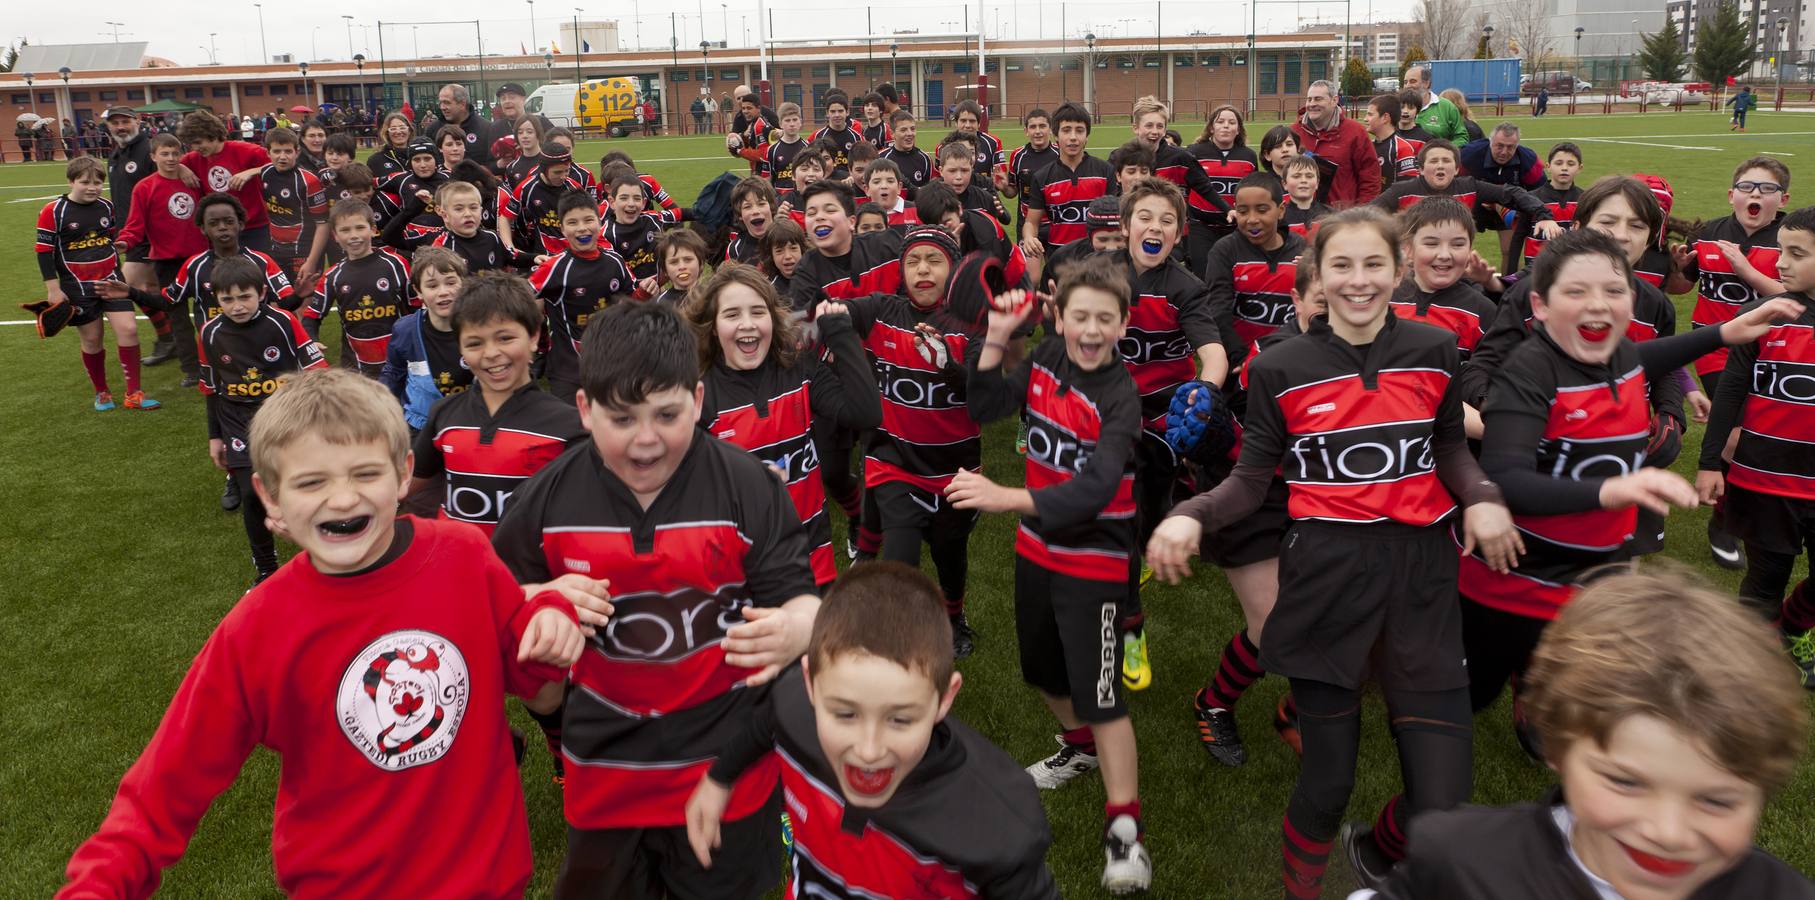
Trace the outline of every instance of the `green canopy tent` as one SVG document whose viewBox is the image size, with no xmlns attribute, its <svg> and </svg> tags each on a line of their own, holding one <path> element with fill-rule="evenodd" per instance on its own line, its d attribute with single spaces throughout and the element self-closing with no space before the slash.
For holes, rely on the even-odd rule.
<svg viewBox="0 0 1815 900">
<path fill-rule="evenodd" d="M 136 108 L 135 112 L 142 114 L 184 113 L 203 108 L 202 104 L 192 103 L 170 99 L 164 99 L 148 105 Z"/>
</svg>

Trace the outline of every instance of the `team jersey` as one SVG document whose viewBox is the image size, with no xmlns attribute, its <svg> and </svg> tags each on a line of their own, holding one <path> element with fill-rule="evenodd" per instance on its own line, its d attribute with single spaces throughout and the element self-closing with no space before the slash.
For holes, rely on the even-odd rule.
<svg viewBox="0 0 1815 900">
<path fill-rule="evenodd" d="M 428 245 L 450 249 L 464 261 L 469 275 L 495 270 L 509 271 L 513 264 L 513 256 L 505 247 L 502 240 L 495 231 L 482 227 L 469 237 L 463 237 L 444 227 L 433 234 L 428 241 Z"/>
<path fill-rule="evenodd" d="M 824 126 L 812 133 L 807 139 L 810 144 L 823 147 L 828 153 L 831 169 L 848 171 L 850 166 L 849 152 L 852 146 L 865 139 L 863 133 L 848 120 L 845 127 L 839 130 L 833 130 L 828 126 Z"/>
<path fill-rule="evenodd" d="M 443 486 L 439 517 L 473 524 L 490 538 L 515 491 L 529 478 L 587 435 L 579 420 L 575 407 L 541 391 L 532 381 L 504 401 L 494 413 L 488 410 L 483 390 L 466 390 L 436 403 L 415 440 L 413 477 L 442 480 Z"/>
<path fill-rule="evenodd" d="M 733 231 L 727 241 L 724 261 L 755 265 L 759 264 L 761 255 L 760 238 L 749 236 Z"/>
<path fill-rule="evenodd" d="M 1025 483 L 1037 512 L 1021 515 L 1015 543 L 1017 555 L 1045 570 L 1087 580 L 1126 584 L 1132 554 L 1136 553 L 1134 482 L 1134 457 L 1141 430 L 1141 404 L 1132 377 L 1114 356 L 1094 372 L 1080 369 L 1068 358 L 1063 340 L 1045 340 L 1034 347 L 1022 365 L 1012 372 L 976 369 L 980 349 L 973 351 L 967 389 L 969 410 L 978 421 L 992 421 L 1023 411 L 1026 425 Z"/>
<path fill-rule="evenodd" d="M 1012 237 L 1002 223 L 988 213 L 978 210 L 966 210 L 961 213 L 963 228 L 960 238 L 962 254 L 980 251 L 989 254 L 1001 263 L 1004 283 L 1010 288 L 1025 286 L 1028 273 L 1026 258 L 1017 240 Z"/>
<path fill-rule="evenodd" d="M 754 712 L 750 728 L 723 750 L 709 774 L 722 786 L 771 753 L 780 760 L 783 797 L 794 834 L 786 896 L 792 900 L 855 900 L 859 898 L 1015 898 L 1019 900 L 1057 900 L 1060 894 L 1043 858 L 1052 839 L 1038 793 L 1011 757 L 950 715 L 935 723 L 926 750 L 885 805 L 872 809 L 848 804 L 838 786 L 836 764 L 824 755 L 802 672 L 796 666 L 779 678 L 766 703 Z"/>
<path fill-rule="evenodd" d="M 917 190 L 930 182 L 934 177 L 935 167 L 931 158 L 928 154 L 916 147 L 903 151 L 891 144 L 878 151 L 878 158 L 887 159 L 895 163 L 901 172 L 902 190 L 904 196 L 912 197 Z"/>
<path fill-rule="evenodd" d="M 853 235 L 849 253 L 834 257 L 828 257 L 811 248 L 802 257 L 792 277 L 788 299 L 796 314 L 811 314 L 821 299 L 842 300 L 872 294 L 893 294 L 900 290 L 902 279 L 900 260 L 903 236 L 891 229 L 862 235 Z"/>
<path fill-rule="evenodd" d="M 628 298 L 635 290 L 635 281 L 621 257 L 608 248 L 600 248 L 589 254 L 568 250 L 556 254 L 537 267 L 529 279 L 547 317 L 550 347 L 546 360 L 546 374 L 550 379 L 575 383 L 579 381 L 578 367 L 581 338 L 591 316 L 619 298 Z"/>
<path fill-rule="evenodd" d="M 672 476 L 646 508 L 604 464 L 591 440 L 581 441 L 517 488 L 494 535 L 494 548 L 521 583 L 543 583 L 569 572 L 610 579 L 615 614 L 593 635 L 572 671 L 560 741 L 566 761 L 565 818 L 580 829 L 682 826 L 686 802 L 718 752 L 743 730 L 770 688 L 743 684 L 756 671 L 727 663 L 722 641 L 747 606 L 775 607 L 814 591 L 807 537 L 784 487 L 759 460 L 742 449 L 695 430 Z M 739 820 L 759 810 L 775 791 L 779 764 L 769 756 L 749 767 L 734 784 L 725 818 Z"/>
<path fill-rule="evenodd" d="M 351 352 L 362 373 L 375 375 L 384 364 L 392 332 L 397 320 L 408 314 L 416 303 L 411 284 L 408 263 L 398 252 L 382 247 L 359 259 L 348 259 L 332 267 L 321 276 L 316 292 L 302 311 L 304 320 L 312 325 L 312 332 L 318 332 L 320 322 L 333 306 L 338 306 L 342 322 L 343 352 Z"/>
<path fill-rule="evenodd" d="M 204 156 L 197 151 L 189 151 L 180 162 L 190 169 L 210 192 L 229 192 L 239 199 L 246 211 L 245 229 L 255 229 L 268 223 L 268 217 L 265 211 L 262 187 L 258 178 L 250 178 L 237 190 L 230 191 L 229 187 L 232 177 L 242 171 L 260 169 L 271 161 L 264 148 L 256 144 L 235 140 L 226 140 L 213 156 Z"/>
<path fill-rule="evenodd" d="M 410 218 L 403 230 L 404 240 L 411 246 L 418 246 L 427 242 L 437 230 L 445 226 L 434 199 L 439 188 L 449 180 L 446 174 L 438 170 L 426 178 L 412 172 L 404 174 L 395 180 L 393 198 L 401 211 Z M 426 201 L 417 196 L 418 192 L 425 192 L 429 195 Z"/>
<path fill-rule="evenodd" d="M 1693 245 L 1694 257 L 1693 268 L 1683 274 L 1697 279 L 1697 296 L 1691 319 L 1696 328 L 1718 326 L 1733 318 L 1742 306 L 1759 298 L 1758 292 L 1735 272 L 1721 250 L 1719 241 L 1733 242 L 1752 266 L 1769 277 L 1776 278 L 1779 254 L 1778 231 L 1784 214 L 1779 213 L 1778 217 L 1749 235 L 1734 215 L 1728 215 L 1705 224 Z M 1720 372 L 1724 366 L 1728 350 L 1723 346 L 1695 363 L 1696 374 L 1704 376 Z"/>
<path fill-rule="evenodd" d="M 1258 169 L 1258 158 L 1253 150 L 1244 145 L 1234 145 L 1224 149 L 1210 140 L 1193 144 L 1187 151 L 1210 180 L 1223 202 L 1225 210 L 1233 202 L 1236 185 L 1246 176 Z M 1228 228 L 1225 213 L 1195 194 L 1188 194 L 1186 198 L 1190 217 L 1193 222 L 1220 228 Z"/>
<path fill-rule="evenodd" d="M 1142 399 L 1144 427 L 1158 434 L 1164 434 L 1166 414 L 1177 386 L 1198 377 L 1195 358 L 1198 348 L 1221 340 L 1207 287 L 1176 261 L 1169 260 L 1145 272 L 1137 273 L 1127 250 L 1114 251 L 1129 277 L 1132 295 L 1126 329 L 1117 347 Z"/>
<path fill-rule="evenodd" d="M 794 159 L 808 146 L 807 142 L 797 139 L 791 142 L 779 138 L 766 146 L 762 163 L 762 174 L 771 181 L 778 193 L 795 190 L 794 171 Z"/>
<path fill-rule="evenodd" d="M 1402 320 L 1419 321 L 1444 329 L 1455 336 L 1461 360 L 1467 362 L 1498 313 L 1498 306 L 1467 281 L 1460 281 L 1435 292 L 1423 290 L 1409 274 L 1394 290 L 1390 305 L 1395 315 Z"/>
<path fill-rule="evenodd" d="M 660 222 L 655 214 L 639 213 L 629 225 L 619 221 L 615 215 L 607 217 L 603 224 L 599 238 L 600 244 L 608 244 L 621 258 L 637 282 L 659 275 L 660 267 L 656 252 L 656 244 L 661 232 Z"/>
<path fill-rule="evenodd" d="M 1398 132 L 1388 138 L 1373 141 L 1379 166 L 1381 170 L 1383 190 L 1398 181 L 1418 177 L 1419 172 L 1417 157 L 1423 146 L 1423 142 L 1406 137 Z"/>
<path fill-rule="evenodd" d="M 242 325 L 221 314 L 204 324 L 197 336 L 201 393 L 208 398 L 210 437 L 223 440 L 231 467 L 251 465 L 246 443 L 254 413 L 278 386 L 278 377 L 283 373 L 327 367 L 319 346 L 291 313 L 268 303 L 261 303 L 252 318 Z"/>
<path fill-rule="evenodd" d="M 1008 214 L 993 186 L 987 187 L 972 183 L 958 194 L 963 209 L 967 211 L 982 211 L 1001 221 L 1008 221 Z"/>
<path fill-rule="evenodd" d="M 1529 191 L 1535 197 L 1544 204 L 1552 219 L 1565 229 L 1574 227 L 1575 208 L 1582 192 L 1581 187 L 1573 185 L 1566 191 L 1560 191 L 1547 182 Z M 1547 241 L 1533 234 L 1528 221 L 1521 219 L 1515 237 L 1515 246 L 1520 248 L 1521 257 L 1528 260 L 1535 260 Z"/>
<path fill-rule="evenodd" d="M 1008 184 L 1018 197 L 1033 174 L 1058 160 L 1058 151 L 1055 145 L 1049 142 L 1044 148 L 1035 148 L 1029 143 L 1008 152 L 1004 166 Z M 1025 221 L 1025 209 L 1021 203 L 1017 203 L 1015 223 L 1017 235 Z"/>
<path fill-rule="evenodd" d="M 845 301 L 853 325 L 871 359 L 882 398 L 881 426 L 867 435 L 864 472 L 866 489 L 890 482 L 906 483 L 940 495 L 960 469 L 977 470 L 981 465 L 980 429 L 966 407 L 964 361 L 972 338 L 944 314 L 944 306 L 920 311 L 905 296 L 874 294 Z M 943 366 L 923 355 L 919 341 L 936 340 L 944 345 L 947 359 Z M 925 337 L 916 326 L 930 325 L 935 335 Z"/>
<path fill-rule="evenodd" d="M 376 183 L 382 185 L 389 179 L 410 169 L 407 158 L 403 156 L 403 149 L 386 147 L 371 154 L 366 161 Z"/>
<path fill-rule="evenodd" d="M 862 139 L 877 148 L 881 148 L 891 143 L 893 139 L 892 130 L 886 121 L 880 121 L 872 125 L 867 123 L 860 128 Z"/>
<path fill-rule="evenodd" d="M 969 135 L 969 140 L 976 148 L 977 153 L 972 175 L 973 184 L 982 186 L 993 191 L 993 180 L 992 173 L 995 168 L 1007 164 L 1001 140 L 988 132 L 978 131 Z"/>
<path fill-rule="evenodd" d="M 1662 246 L 1651 246 L 1646 249 L 1639 260 L 1634 266 L 1634 275 L 1654 287 L 1662 289 L 1673 267 L 1673 262 L 1670 252 Z"/>
<path fill-rule="evenodd" d="M 1319 220 L 1334 211 L 1332 207 L 1322 202 L 1314 200 L 1309 208 L 1302 208 L 1289 199 L 1284 204 L 1284 213 L 1281 223 L 1290 233 L 1304 239 L 1308 243 L 1315 235 Z"/>
<path fill-rule="evenodd" d="M 1434 188 L 1421 176 L 1397 181 L 1385 188 L 1371 203 L 1388 212 L 1399 212 L 1428 197 L 1447 197 L 1455 200 L 1471 210 L 1484 203 L 1513 208 L 1533 221 L 1549 221 L 1552 215 L 1538 199 L 1519 187 L 1479 181 L 1471 176 L 1456 176 L 1448 186 L 1441 190 Z"/>
<path fill-rule="evenodd" d="M 1701 470 L 1720 471 L 1725 438 L 1736 426 L 1741 431 L 1726 478 L 1733 487 L 1806 501 L 1815 500 L 1815 456 L 1808 449 L 1815 441 L 1815 423 L 1808 414 L 1815 399 L 1815 381 L 1815 305 L 1806 294 L 1784 294 L 1805 306 L 1805 312 L 1795 320 L 1776 323 L 1765 336 L 1755 342 L 1731 348 L 1717 389 L 1700 456 Z M 1746 310 L 1763 302 L 1761 298 L 1746 306 Z"/>
<path fill-rule="evenodd" d="M 718 362 L 703 375 L 704 395 L 699 424 L 728 443 L 744 448 L 781 475 L 794 508 L 806 529 L 814 581 L 825 586 L 837 578 L 817 447 L 811 436 L 814 422 L 836 423 L 841 428 L 858 431 L 876 427 L 882 416 L 873 370 L 847 316 L 835 315 L 817 318 L 820 339 L 831 352 L 830 361 L 802 352 L 791 367 L 782 367 L 772 352 L 756 369 L 736 370 Z"/>
<path fill-rule="evenodd" d="M 269 218 L 270 236 L 273 257 L 287 259 L 305 259 L 309 254 L 317 229 L 325 227 L 328 209 L 326 194 L 321 181 L 314 173 L 299 165 L 284 171 L 271 164 L 264 167 L 260 175 L 264 207 Z"/>
<path fill-rule="evenodd" d="M 166 304 L 172 309 L 188 308 L 198 332 L 210 320 L 221 314 L 212 287 L 212 270 L 218 259 L 212 250 L 205 250 L 187 259 L 173 281 L 163 292 Z M 266 302 L 279 305 L 294 296 L 293 287 L 281 267 L 269 255 L 242 247 L 238 255 L 253 263 L 266 277 Z"/>
<path fill-rule="evenodd" d="M 1238 233 L 1224 236 L 1212 247 L 1206 266 L 1206 286 L 1213 315 L 1232 367 L 1245 357 L 1249 347 L 1260 338 L 1277 330 L 1294 316 L 1291 294 L 1296 279 L 1296 262 L 1307 246 L 1303 238 L 1289 233 L 1282 235 L 1281 246 L 1272 250 L 1265 250 L 1255 245 L 1244 235 Z"/>
<path fill-rule="evenodd" d="M 45 280 L 56 279 L 64 293 L 72 299 L 98 298 L 100 282 L 115 280 L 117 257 L 113 242 L 118 227 L 111 202 L 103 198 L 85 204 L 75 202 L 66 195 L 45 204 L 38 216 L 35 246 L 40 272 Z"/>
<path fill-rule="evenodd" d="M 1046 225 L 1045 250 L 1049 254 L 1058 247 L 1079 239 L 1088 239 L 1086 214 L 1090 201 L 1098 197 L 1117 193 L 1115 174 L 1107 162 L 1085 153 L 1074 169 L 1059 158 L 1029 178 L 1022 193 L 1023 209 L 1042 211 Z"/>
<path fill-rule="evenodd" d="M 134 201 L 117 238 L 131 247 L 149 242 L 148 260 L 183 260 L 206 250 L 209 244 L 193 218 L 200 194 L 177 178 L 164 176 L 154 172 L 152 176 L 140 180 L 133 190 Z"/>
<path fill-rule="evenodd" d="M 1195 198 L 1212 209 L 1214 215 L 1226 215 L 1230 202 L 1223 198 L 1222 185 L 1214 181 L 1205 173 L 1199 160 L 1191 153 L 1183 148 L 1162 140 L 1155 150 L 1155 167 L 1152 175 L 1171 182 L 1180 187 L 1182 193 Z"/>
<path fill-rule="evenodd" d="M 514 245 L 524 250 L 549 255 L 558 254 L 566 248 L 567 242 L 562 232 L 558 206 L 561 195 L 571 189 L 568 184 L 552 187 L 543 182 L 538 172 L 520 182 L 511 192 L 508 200 L 500 204 L 499 216 L 513 231 Z"/>
</svg>

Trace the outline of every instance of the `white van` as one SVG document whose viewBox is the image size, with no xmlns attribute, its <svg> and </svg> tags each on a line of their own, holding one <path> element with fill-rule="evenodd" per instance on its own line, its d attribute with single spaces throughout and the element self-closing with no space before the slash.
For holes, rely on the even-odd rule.
<svg viewBox="0 0 1815 900">
<path fill-rule="evenodd" d="M 614 137 L 625 137 L 637 126 L 637 108 L 641 100 L 639 82 L 636 78 L 620 76 L 565 84 L 547 84 L 537 88 L 526 100 L 525 108 L 528 113 L 545 115 L 553 124 L 573 129 L 604 130 Z"/>
</svg>

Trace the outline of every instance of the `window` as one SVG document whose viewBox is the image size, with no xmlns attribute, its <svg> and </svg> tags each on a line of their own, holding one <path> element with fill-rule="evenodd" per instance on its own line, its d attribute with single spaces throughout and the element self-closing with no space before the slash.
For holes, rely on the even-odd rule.
<svg viewBox="0 0 1815 900">
<path fill-rule="evenodd" d="M 924 70 L 925 74 L 943 74 L 943 64 L 938 62 L 929 62 L 924 65 Z"/>
<path fill-rule="evenodd" d="M 703 82 L 710 80 L 710 71 L 706 69 L 701 69 L 696 71 L 694 78 L 697 80 Z"/>
<path fill-rule="evenodd" d="M 1223 60 L 1220 54 L 1208 54 L 1201 57 L 1200 65 L 1207 67 L 1213 67 L 1223 65 Z"/>
<path fill-rule="evenodd" d="M 197 87 L 184 88 L 184 99 L 191 100 L 201 99 L 204 95 L 203 89 Z"/>
<path fill-rule="evenodd" d="M 819 78 L 824 78 L 829 77 L 830 68 L 829 65 L 816 65 L 811 68 L 812 77 Z"/>
<path fill-rule="evenodd" d="M 866 66 L 866 75 L 874 78 L 880 76 L 882 73 L 882 67 L 877 65 Z"/>
<path fill-rule="evenodd" d="M 1230 65 L 1241 67 L 1245 67 L 1248 63 L 1248 57 L 1245 55 L 1230 55 Z"/>
<path fill-rule="evenodd" d="M 1149 57 L 1142 57 L 1142 64 L 1144 68 L 1153 69 L 1157 69 L 1161 68 L 1162 61 L 1160 57 L 1156 55 Z"/>
<path fill-rule="evenodd" d="M 143 89 L 128 89 L 126 95 L 126 99 L 130 101 L 143 101 L 145 96 Z"/>
<path fill-rule="evenodd" d="M 951 70 L 953 74 L 967 74 L 971 73 L 972 69 L 971 63 L 967 61 L 961 61 L 952 63 Z"/>
<path fill-rule="evenodd" d="M 1012 72 L 1016 72 L 1023 71 L 1023 65 L 1018 62 L 1011 62 L 1008 66 L 1007 71 Z"/>
<path fill-rule="evenodd" d="M 801 76 L 801 67 L 786 67 L 781 70 L 781 78 L 785 80 L 798 80 Z"/>
<path fill-rule="evenodd" d="M 735 68 L 727 68 L 721 70 L 719 74 L 720 79 L 726 81 L 737 81 L 741 79 L 742 75 L 740 70 Z"/>
<path fill-rule="evenodd" d="M 1310 81 L 1322 80 L 1330 77 L 1329 67 L 1330 65 L 1329 61 L 1324 59 L 1312 59 L 1308 65 L 1308 77 Z"/>
<path fill-rule="evenodd" d="M 262 85 L 248 85 L 244 87 L 243 92 L 246 97 L 262 97 L 264 93 Z"/>
<path fill-rule="evenodd" d="M 171 99 L 175 99 L 175 90 L 170 88 L 160 88 L 155 90 L 155 95 L 157 100 Z"/>
<path fill-rule="evenodd" d="M 1187 68 L 1193 66 L 1193 59 L 1188 55 L 1176 55 L 1174 58 L 1174 64 L 1175 68 Z"/>
<path fill-rule="evenodd" d="M 675 70 L 672 74 L 672 81 L 679 83 L 691 80 L 691 73 L 687 70 Z"/>
<path fill-rule="evenodd" d="M 1302 90 L 1301 77 L 1301 60 L 1295 57 L 1285 59 L 1285 78 L 1283 92 L 1292 95 L 1296 95 Z"/>
<path fill-rule="evenodd" d="M 118 100 L 118 91 L 112 90 L 102 90 L 97 93 L 98 99 L 103 102 L 110 102 Z"/>
<path fill-rule="evenodd" d="M 268 89 L 271 96 L 276 97 L 285 96 L 288 91 L 288 85 L 284 83 L 275 83 L 270 85 Z"/>
<path fill-rule="evenodd" d="M 293 94 L 300 96 L 305 96 L 310 92 L 306 83 L 298 83 L 294 85 Z"/>
<path fill-rule="evenodd" d="M 30 93 L 15 93 L 11 95 L 10 102 L 14 104 L 27 104 L 31 102 Z"/>
<path fill-rule="evenodd" d="M 1077 59 L 1067 58 L 1060 61 L 1059 68 L 1062 71 L 1076 71 L 1080 69 L 1080 64 Z"/>
<path fill-rule="evenodd" d="M 1132 57 L 1120 56 L 1115 59 L 1116 68 L 1121 69 L 1131 69 L 1135 68 L 1135 61 Z"/>
<path fill-rule="evenodd" d="M 229 98 L 231 95 L 231 88 L 223 86 L 214 86 L 212 89 L 212 97 L 217 98 Z"/>
<path fill-rule="evenodd" d="M 55 93 L 50 91 L 40 91 L 38 94 L 38 103 L 52 103 L 56 102 L 55 97 Z"/>
<path fill-rule="evenodd" d="M 855 78 L 857 75 L 857 67 L 854 65 L 842 65 L 837 68 L 837 76 L 842 78 L 847 77 Z"/>
<path fill-rule="evenodd" d="M 1262 94 L 1275 94 L 1279 93 L 1278 76 L 1278 68 L 1279 60 L 1277 55 L 1269 54 L 1259 58 L 1259 69 L 1257 93 Z"/>
<path fill-rule="evenodd" d="M 86 91 L 71 91 L 71 102 L 90 102 L 90 92 Z"/>
</svg>

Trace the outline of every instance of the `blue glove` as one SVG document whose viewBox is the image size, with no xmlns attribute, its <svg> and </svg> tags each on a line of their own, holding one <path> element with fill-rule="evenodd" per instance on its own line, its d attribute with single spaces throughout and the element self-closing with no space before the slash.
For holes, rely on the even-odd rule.
<svg viewBox="0 0 1815 900">
<path fill-rule="evenodd" d="M 1192 381 L 1180 385 L 1173 397 L 1167 414 L 1165 440 L 1182 457 L 1206 465 L 1227 454 L 1235 441 L 1234 423 L 1217 387 L 1206 382 Z"/>
</svg>

